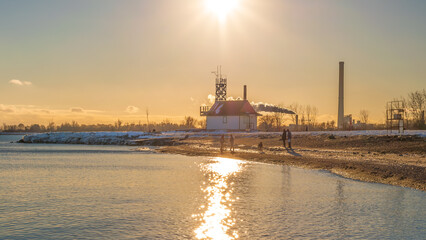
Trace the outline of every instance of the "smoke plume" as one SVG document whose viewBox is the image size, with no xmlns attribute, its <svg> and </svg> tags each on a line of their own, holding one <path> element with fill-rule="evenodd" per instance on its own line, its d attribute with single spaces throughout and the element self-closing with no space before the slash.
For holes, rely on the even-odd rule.
<svg viewBox="0 0 426 240">
<path fill-rule="evenodd" d="M 253 108 L 258 112 L 273 112 L 290 114 L 294 114 L 296 113 L 288 109 L 276 106 L 271 104 L 261 103 L 252 103 Z"/>
</svg>

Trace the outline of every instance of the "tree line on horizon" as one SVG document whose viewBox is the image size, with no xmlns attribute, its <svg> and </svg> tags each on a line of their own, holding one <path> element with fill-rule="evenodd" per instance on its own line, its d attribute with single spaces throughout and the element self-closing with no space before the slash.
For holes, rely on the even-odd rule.
<svg viewBox="0 0 426 240">
<path fill-rule="evenodd" d="M 202 121 L 198 121 L 194 118 L 187 115 L 181 123 L 174 123 L 167 119 L 164 120 L 158 123 L 152 122 L 148 124 L 146 123 L 142 124 L 141 122 L 135 123 L 126 123 L 118 119 L 117 121 L 112 124 L 80 124 L 75 121 L 67 122 L 56 125 L 53 121 L 46 125 L 40 124 L 34 124 L 26 125 L 22 123 L 9 125 L 4 123 L 0 130 L 3 132 L 33 132 L 37 133 L 42 132 L 87 132 L 110 131 L 138 131 L 145 132 L 162 131 L 185 130 L 192 129 L 205 126 Z"/>
</svg>

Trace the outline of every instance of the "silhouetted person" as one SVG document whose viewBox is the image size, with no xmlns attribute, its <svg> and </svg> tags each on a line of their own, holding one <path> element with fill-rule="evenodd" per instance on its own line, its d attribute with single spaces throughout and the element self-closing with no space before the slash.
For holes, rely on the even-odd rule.
<svg viewBox="0 0 426 240">
<path fill-rule="evenodd" d="M 234 150 L 234 140 L 235 140 L 233 135 L 231 133 L 230 138 L 230 150 L 233 154 Z"/>
<path fill-rule="evenodd" d="M 288 128 L 287 133 L 288 141 L 288 145 L 291 150 L 292 146 L 291 148 L 291 142 L 292 134 L 290 130 Z"/>
<path fill-rule="evenodd" d="M 261 152 L 263 152 L 263 143 L 261 142 L 259 142 L 258 146 L 258 150 Z"/>
<path fill-rule="evenodd" d="M 285 143 L 286 139 L 286 129 L 285 128 L 283 129 L 282 138 L 284 148 L 286 148 L 286 141 Z"/>
<path fill-rule="evenodd" d="M 224 143 L 225 141 L 223 133 L 220 139 L 220 152 L 223 153 L 224 149 Z"/>
</svg>

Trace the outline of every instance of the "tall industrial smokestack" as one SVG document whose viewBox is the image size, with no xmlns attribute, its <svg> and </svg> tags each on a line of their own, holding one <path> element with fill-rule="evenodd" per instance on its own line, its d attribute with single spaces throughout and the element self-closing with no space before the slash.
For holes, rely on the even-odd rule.
<svg viewBox="0 0 426 240">
<path fill-rule="evenodd" d="M 243 98 L 245 100 L 247 100 L 247 87 L 248 86 L 244 85 L 244 89 Z"/>
<path fill-rule="evenodd" d="M 340 62 L 339 63 L 339 92 L 338 111 L 338 129 L 339 129 L 343 130 L 344 126 L 344 62 L 342 61 Z"/>
</svg>

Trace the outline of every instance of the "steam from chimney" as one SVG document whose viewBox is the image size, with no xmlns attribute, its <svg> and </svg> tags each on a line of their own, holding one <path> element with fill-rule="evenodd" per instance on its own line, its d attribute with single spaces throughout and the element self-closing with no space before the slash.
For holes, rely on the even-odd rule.
<svg viewBox="0 0 426 240">
<path fill-rule="evenodd" d="M 291 110 L 273 105 L 269 104 L 261 103 L 252 103 L 253 108 L 258 112 L 273 112 L 291 114 L 295 114 L 295 112 L 291 111 Z"/>
</svg>

